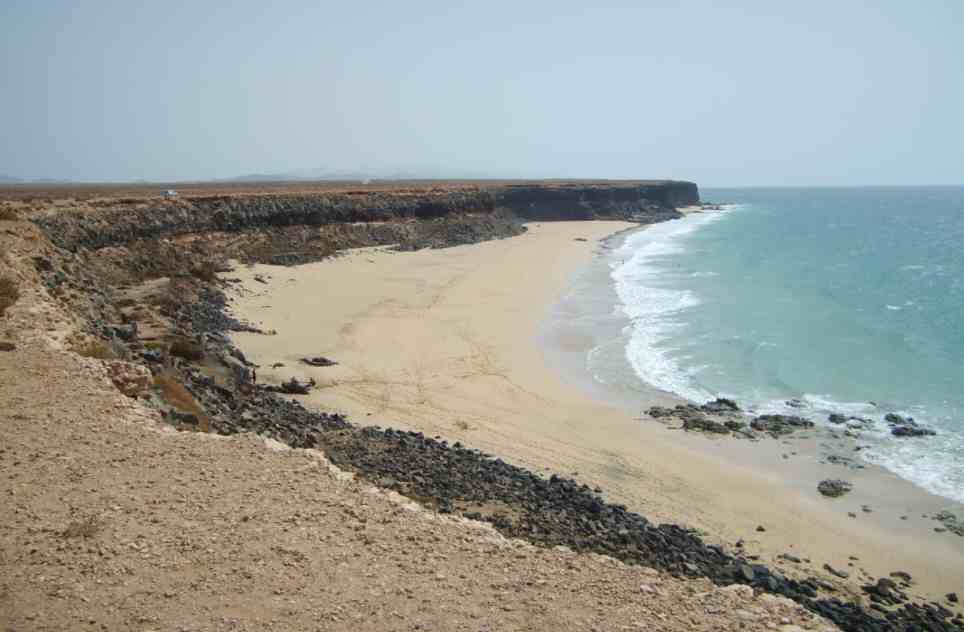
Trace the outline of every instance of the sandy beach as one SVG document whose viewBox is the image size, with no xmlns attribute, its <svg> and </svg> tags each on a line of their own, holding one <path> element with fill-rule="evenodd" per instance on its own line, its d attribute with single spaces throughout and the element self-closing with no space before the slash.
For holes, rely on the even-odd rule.
<svg viewBox="0 0 964 632">
<path fill-rule="evenodd" d="M 915 577 L 911 593 L 935 597 L 964 586 L 964 538 L 934 532 L 935 522 L 922 516 L 952 505 L 876 468 L 848 474 L 856 490 L 841 500 L 827 500 L 816 492 L 817 481 L 838 474 L 802 459 L 780 462 L 781 445 L 711 439 L 675 431 L 587 391 L 539 345 L 538 338 L 553 305 L 563 296 L 574 275 L 589 264 L 602 239 L 634 224 L 598 221 L 530 224 L 526 235 L 447 249 L 400 253 L 385 249 L 356 250 L 331 260 L 295 267 L 239 266 L 225 277 L 240 278 L 231 308 L 235 315 L 276 335 L 233 334 L 236 343 L 258 366 L 258 382 L 278 382 L 293 377 L 315 379 L 320 387 L 299 401 L 322 410 L 346 413 L 354 423 L 412 429 L 475 447 L 537 472 L 565 474 L 602 489 L 608 500 L 621 503 L 655 521 L 678 522 L 701 530 L 709 541 L 730 545 L 743 538 L 746 550 L 789 575 L 818 573 L 825 563 L 850 572 L 849 580 L 832 579 L 856 587 L 866 573 L 879 577 L 901 569 Z M 326 356 L 338 365 L 315 369 L 298 361 L 303 356 Z M 557 339 L 549 343 L 583 348 L 589 340 Z M 783 553 L 810 560 L 810 564 L 791 564 L 777 557 Z M 671 397 L 653 392 L 651 403 L 666 403 Z M 874 507 L 873 513 L 861 513 L 863 503 Z"/>
</svg>

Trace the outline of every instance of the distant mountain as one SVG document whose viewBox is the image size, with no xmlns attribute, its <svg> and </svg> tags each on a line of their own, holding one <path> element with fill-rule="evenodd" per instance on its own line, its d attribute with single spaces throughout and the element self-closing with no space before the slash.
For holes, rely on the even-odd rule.
<svg viewBox="0 0 964 632">
<path fill-rule="evenodd" d="M 70 180 L 55 179 L 47 178 L 22 178 L 1 174 L 0 175 L 0 184 L 52 184 L 69 183 Z"/>
<path fill-rule="evenodd" d="M 241 182 L 304 181 L 401 180 L 424 179 L 485 179 L 494 177 L 493 175 L 467 170 L 436 168 L 362 168 L 351 170 L 336 170 L 321 168 L 299 170 L 281 173 L 250 174 L 229 178 L 224 181 Z"/>
</svg>

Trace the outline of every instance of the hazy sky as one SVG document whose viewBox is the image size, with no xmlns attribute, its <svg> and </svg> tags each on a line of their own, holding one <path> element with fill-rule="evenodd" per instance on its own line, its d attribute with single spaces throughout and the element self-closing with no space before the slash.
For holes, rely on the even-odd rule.
<svg viewBox="0 0 964 632">
<path fill-rule="evenodd" d="M 706 185 L 755 185 L 964 183 L 964 2 L 959 0 L 793 1 L 566 2 L 561 0 L 452 2 L 161 1 L 0 0 L 0 175 L 82 179 L 200 179 L 311 168 L 418 168 L 430 174 L 443 169 L 510 177 L 680 178 Z"/>
</svg>

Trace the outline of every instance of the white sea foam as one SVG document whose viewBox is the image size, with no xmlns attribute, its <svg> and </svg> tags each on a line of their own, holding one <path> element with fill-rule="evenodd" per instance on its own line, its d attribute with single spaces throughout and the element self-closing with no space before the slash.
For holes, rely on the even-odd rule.
<svg viewBox="0 0 964 632">
<path fill-rule="evenodd" d="M 683 324 L 680 318 L 682 312 L 699 304 L 699 299 L 691 291 L 662 287 L 657 279 L 661 273 L 656 264 L 657 260 L 683 251 L 683 239 L 701 227 L 720 219 L 723 212 L 690 215 L 681 219 L 654 225 L 629 237 L 613 254 L 612 275 L 623 313 L 630 319 L 626 357 L 634 371 L 642 380 L 659 388 L 698 401 L 706 399 L 710 394 L 696 385 L 692 377 L 701 367 L 684 370 L 672 357 L 674 350 L 664 344 Z"/>
</svg>

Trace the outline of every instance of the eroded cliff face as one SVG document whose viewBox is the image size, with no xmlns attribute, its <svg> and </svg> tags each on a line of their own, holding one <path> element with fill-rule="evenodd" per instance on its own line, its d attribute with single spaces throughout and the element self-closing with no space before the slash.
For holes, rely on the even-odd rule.
<svg viewBox="0 0 964 632">
<path fill-rule="evenodd" d="M 421 190 L 368 190 L 295 194 L 199 196 L 170 201 L 151 199 L 116 200 L 104 207 L 51 211 L 32 218 L 55 244 L 70 251 L 123 246 L 138 242 L 180 238 L 190 235 L 233 234 L 272 231 L 297 232 L 302 241 L 311 241 L 312 236 L 331 234 L 334 226 L 392 226 L 375 230 L 342 230 L 333 232 L 361 234 L 359 243 L 343 240 L 335 246 L 376 245 L 370 241 L 388 239 L 409 248 L 448 245 L 514 235 L 522 230 L 510 217 L 526 220 L 559 220 L 620 219 L 650 223 L 679 216 L 674 207 L 699 203 L 697 186 L 688 182 L 669 181 L 644 183 L 565 183 L 507 184 L 454 189 L 426 187 Z M 451 225 L 455 232 L 450 236 L 446 226 Z"/>
<path fill-rule="evenodd" d="M 34 219 L 56 245 L 69 250 L 80 248 L 94 249 L 142 240 L 204 233 L 236 233 L 261 229 L 281 229 L 289 227 L 319 227 L 335 224 L 378 223 L 435 219 L 458 215 L 489 215 L 495 210 L 494 199 L 488 191 L 448 191 L 437 193 L 416 194 L 383 192 L 331 193 L 307 195 L 264 195 L 197 197 L 180 200 L 80 211 L 58 211 Z"/>
<path fill-rule="evenodd" d="M 549 187 L 536 185 L 521 185 L 507 186 L 494 192 L 497 204 L 512 211 L 519 217 L 526 220 L 544 221 L 561 220 L 622 219 L 644 223 L 651 223 L 679 217 L 676 207 L 695 205 L 700 202 L 698 190 L 696 183 L 680 181 L 666 181 L 650 183 L 605 185 L 601 184 L 574 184 Z"/>
</svg>

